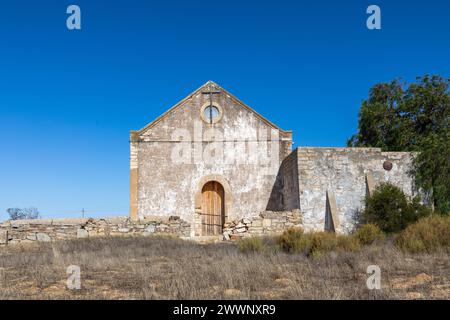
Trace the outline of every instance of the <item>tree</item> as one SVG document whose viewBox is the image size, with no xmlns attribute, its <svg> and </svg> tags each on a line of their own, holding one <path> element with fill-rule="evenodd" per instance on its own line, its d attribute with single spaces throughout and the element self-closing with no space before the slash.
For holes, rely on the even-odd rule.
<svg viewBox="0 0 450 320">
<path fill-rule="evenodd" d="M 415 177 L 416 184 L 420 186 L 424 191 L 428 199 L 431 199 L 433 206 L 443 214 L 448 214 L 450 211 L 450 133 L 448 129 L 446 135 L 432 134 L 425 138 L 420 152 L 415 158 L 413 162 L 413 168 L 412 173 Z"/>
<path fill-rule="evenodd" d="M 397 232 L 402 230 L 422 217 L 424 217 L 430 214 L 430 210 L 426 207 L 420 204 L 420 199 L 417 197 L 410 202 L 408 201 L 406 196 L 401 189 L 389 183 L 383 183 L 376 188 L 373 194 L 365 199 L 366 207 L 363 213 L 363 222 L 377 225 L 383 232 Z"/>
<path fill-rule="evenodd" d="M 29 208 L 10 208 L 6 210 L 9 215 L 11 220 L 34 219 L 38 219 L 40 218 L 40 214 L 37 208 L 31 207 Z"/>
<path fill-rule="evenodd" d="M 411 173 L 415 178 L 416 185 L 423 190 L 434 207 L 442 213 L 448 213 L 450 209 L 450 135 L 449 131 L 450 121 L 450 99 L 449 88 L 450 80 L 433 74 L 433 76 L 418 77 L 417 82 L 408 85 L 398 80 L 387 83 L 378 84 L 371 88 L 368 99 L 363 102 L 359 113 L 358 132 L 347 141 L 348 146 L 357 147 L 378 147 L 385 151 L 417 151 L 417 156 L 414 157 Z"/>
<path fill-rule="evenodd" d="M 360 147 L 379 147 L 386 151 L 395 150 L 399 149 L 400 139 L 398 132 L 401 124 L 398 120 L 400 111 L 399 107 L 403 102 L 404 91 L 402 85 L 397 79 L 389 83 L 376 84 L 370 91 L 369 100 L 363 101 L 359 115 L 359 128 L 358 133 L 352 136 L 347 143 L 349 146 Z"/>
</svg>

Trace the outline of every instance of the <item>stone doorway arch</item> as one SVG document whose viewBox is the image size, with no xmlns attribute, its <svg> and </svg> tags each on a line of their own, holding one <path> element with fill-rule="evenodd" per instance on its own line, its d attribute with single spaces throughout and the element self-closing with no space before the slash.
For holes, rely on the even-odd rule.
<svg viewBox="0 0 450 320">
<path fill-rule="evenodd" d="M 218 227 L 214 233 L 218 234 L 222 234 L 223 224 L 227 222 L 230 215 L 232 204 L 232 194 L 230 186 L 227 180 L 223 176 L 214 174 L 202 177 L 198 183 L 195 198 L 194 235 L 197 236 L 206 236 L 212 234 L 204 234 L 209 233 L 204 226 L 205 222 L 204 215 L 211 213 L 211 209 L 205 206 L 205 193 L 204 195 L 205 188 L 210 191 L 215 186 L 217 194 L 215 197 L 221 197 L 221 201 L 223 205 L 221 214 L 224 216 L 220 218 L 221 223 L 221 227 Z M 224 191 L 220 190 L 221 187 Z"/>
</svg>

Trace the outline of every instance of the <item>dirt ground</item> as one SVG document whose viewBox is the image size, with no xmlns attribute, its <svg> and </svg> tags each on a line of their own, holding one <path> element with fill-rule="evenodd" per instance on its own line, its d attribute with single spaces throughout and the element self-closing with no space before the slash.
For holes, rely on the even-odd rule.
<svg viewBox="0 0 450 320">
<path fill-rule="evenodd" d="M 33 245 L 0 247 L 0 299 L 450 299 L 450 257 L 447 253 L 423 254 L 405 254 L 388 242 L 366 247 L 356 252 L 333 252 L 314 258 L 298 254 L 285 254 L 269 241 L 264 251 L 255 253 L 241 253 L 234 243 L 201 244 L 167 237 L 150 237 L 146 238 L 92 238 L 53 243 L 44 243 Z M 366 283 L 369 276 L 366 272 L 369 265 L 378 265 L 381 271 L 381 290 L 368 290 Z M 71 290 L 67 288 L 67 268 L 72 265 L 80 266 L 81 290 Z"/>
</svg>

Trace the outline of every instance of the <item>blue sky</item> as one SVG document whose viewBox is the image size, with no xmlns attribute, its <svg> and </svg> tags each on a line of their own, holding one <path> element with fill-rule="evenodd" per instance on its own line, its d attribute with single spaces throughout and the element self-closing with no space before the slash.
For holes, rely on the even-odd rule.
<svg viewBox="0 0 450 320">
<path fill-rule="evenodd" d="M 47 217 L 79 216 L 83 207 L 90 216 L 127 215 L 128 209 L 129 129 L 139 129 L 208 80 L 213 80 L 284 129 L 293 129 L 295 146 L 344 146 L 347 138 L 356 131 L 359 106 L 372 85 L 400 77 L 411 82 L 417 75 L 430 74 L 450 75 L 450 2 L 445 0 L 409 1 L 365 1 L 361 0 L 329 1 L 193 1 L 90 0 L 50 1 L 2 0 L 0 6 L 0 151 L 0 220 L 6 219 L 6 208 L 35 206 Z M 82 30 L 70 31 L 66 28 L 66 7 L 71 4 L 80 5 L 82 13 Z M 382 15 L 382 30 L 368 30 L 366 9 L 369 4 L 379 4 Z"/>
</svg>

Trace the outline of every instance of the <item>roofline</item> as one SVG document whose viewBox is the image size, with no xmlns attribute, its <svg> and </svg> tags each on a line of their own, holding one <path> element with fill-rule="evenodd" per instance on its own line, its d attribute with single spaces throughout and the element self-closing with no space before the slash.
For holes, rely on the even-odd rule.
<svg viewBox="0 0 450 320">
<path fill-rule="evenodd" d="M 165 118 L 169 113 L 173 111 L 179 107 L 194 96 L 200 93 L 203 89 L 209 85 L 213 85 L 224 93 L 230 98 L 242 106 L 249 111 L 253 113 L 265 123 L 271 127 L 278 130 L 285 136 L 292 135 L 292 130 L 284 130 L 279 127 L 260 114 L 252 108 L 243 102 L 235 96 L 214 82 L 212 81 L 208 81 L 193 92 L 177 103 L 154 120 L 139 130 L 130 130 L 134 133 L 136 132 L 140 135 L 142 134 Z"/>
</svg>

